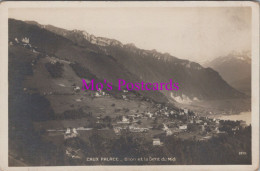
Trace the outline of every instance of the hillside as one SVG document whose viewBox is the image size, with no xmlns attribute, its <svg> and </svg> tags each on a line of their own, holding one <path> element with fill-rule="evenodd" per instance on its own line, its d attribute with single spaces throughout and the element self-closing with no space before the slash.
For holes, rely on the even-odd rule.
<svg viewBox="0 0 260 171">
<path fill-rule="evenodd" d="M 186 60 L 182 60 L 170 55 L 171 54 L 157 52 L 156 50 L 146 50 L 140 49 L 131 44 L 123 44 L 117 40 L 100 37 L 96 37 L 84 31 L 76 30 L 67 30 L 48 25 L 41 25 L 35 22 L 27 22 L 42 29 L 47 30 L 71 41 L 75 48 L 68 48 L 71 50 L 68 51 L 64 49 L 58 49 L 55 55 L 61 58 L 65 58 L 74 61 L 78 61 L 86 67 L 98 77 L 106 78 L 114 83 L 117 78 L 128 78 L 128 80 L 141 80 L 147 82 L 166 82 L 172 79 L 180 84 L 180 89 L 177 91 L 162 91 L 163 94 L 170 100 L 181 102 L 197 100 L 206 100 L 236 98 L 244 97 L 244 95 L 228 85 L 221 77 L 218 73 L 210 68 L 205 68 L 197 63 Z M 127 73 L 123 77 L 117 73 L 119 70 Z M 103 73 L 100 73 L 101 65 L 106 64 L 105 68 L 102 66 Z M 83 62 L 82 56 L 86 60 L 91 60 L 91 62 Z M 79 48 L 81 52 L 84 51 L 84 54 L 79 53 Z M 151 93 L 147 93 L 146 95 L 153 94 Z M 112 65 L 108 65 L 110 61 Z"/>
<path fill-rule="evenodd" d="M 30 44 L 34 46 L 40 52 L 56 58 L 68 61 L 72 63 L 77 63 L 83 67 L 87 69 L 100 80 L 106 80 L 113 83 L 113 85 L 117 85 L 118 79 L 123 78 L 127 82 L 142 82 L 137 76 L 132 74 L 115 60 L 112 56 L 95 50 L 94 48 L 86 48 L 78 46 L 74 43 L 66 38 L 34 25 L 27 24 L 23 22 L 14 20 L 10 20 L 9 23 L 10 28 L 9 31 L 9 40 L 14 42 L 14 39 L 22 40 L 24 37 L 28 37 L 30 40 Z M 157 91 L 150 93 L 143 91 L 139 93 L 142 93 L 157 101 L 162 102 L 166 102 L 167 100 L 164 95 Z"/>
</svg>

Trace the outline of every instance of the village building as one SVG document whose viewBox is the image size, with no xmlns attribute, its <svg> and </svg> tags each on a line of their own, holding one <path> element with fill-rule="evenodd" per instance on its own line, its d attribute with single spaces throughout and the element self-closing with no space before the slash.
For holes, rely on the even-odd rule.
<svg viewBox="0 0 260 171">
<path fill-rule="evenodd" d="M 130 119 L 128 119 L 124 116 L 123 116 L 121 121 L 116 122 L 119 124 L 129 124 L 130 123 L 129 120 Z"/>
<path fill-rule="evenodd" d="M 161 146 L 162 145 L 159 138 L 154 138 L 153 141 L 153 146 Z"/>
<path fill-rule="evenodd" d="M 240 126 L 244 128 L 247 126 L 246 121 L 241 120 L 240 122 Z"/>
<path fill-rule="evenodd" d="M 202 132 L 205 131 L 205 126 L 203 125 L 201 125 L 201 130 Z"/>
<path fill-rule="evenodd" d="M 72 130 L 69 128 L 68 127 L 64 135 L 64 139 L 67 139 L 77 137 L 78 135 L 76 128 L 73 128 Z"/>
<path fill-rule="evenodd" d="M 128 122 L 130 120 L 128 119 L 127 119 L 124 115 L 122 118 L 122 122 Z"/>
<path fill-rule="evenodd" d="M 238 131 L 239 129 L 238 125 L 237 127 L 236 125 L 233 129 L 232 127 L 232 131 Z"/>
<path fill-rule="evenodd" d="M 169 129 L 167 130 L 166 131 L 166 136 L 169 136 L 173 134 L 173 132 Z"/>
<path fill-rule="evenodd" d="M 150 129 L 148 128 L 143 128 L 137 127 L 134 125 L 130 125 L 129 128 L 130 132 L 146 132 Z"/>
<path fill-rule="evenodd" d="M 16 43 L 19 43 L 19 41 L 16 37 L 15 39 Z"/>
<path fill-rule="evenodd" d="M 95 95 L 95 97 L 100 97 L 102 95 L 98 92 L 96 92 Z"/>
<path fill-rule="evenodd" d="M 73 88 L 75 92 L 76 91 L 80 90 L 80 88 L 81 87 L 77 86 Z"/>
<path fill-rule="evenodd" d="M 21 41 L 26 44 L 29 44 L 29 38 L 25 37 L 24 38 L 23 37 Z"/>
<path fill-rule="evenodd" d="M 164 116 L 165 114 L 168 118 L 169 115 L 169 112 L 165 111 Z"/>
<path fill-rule="evenodd" d="M 95 97 L 99 97 L 104 96 L 107 94 L 100 89 L 98 89 L 95 93 Z"/>
<path fill-rule="evenodd" d="M 179 115 L 184 115 L 184 112 L 180 112 Z"/>
<path fill-rule="evenodd" d="M 187 130 L 187 125 L 180 125 L 179 128 L 181 130 Z"/>
<path fill-rule="evenodd" d="M 57 62 L 58 61 L 54 59 L 50 59 L 51 64 L 56 64 Z"/>
<path fill-rule="evenodd" d="M 154 115 L 150 112 L 147 112 L 146 115 L 150 118 Z"/>
<path fill-rule="evenodd" d="M 165 124 L 163 124 L 163 126 L 162 130 L 166 131 L 167 130 L 169 129 L 167 125 Z"/>
<path fill-rule="evenodd" d="M 196 120 L 195 122 L 198 124 L 199 124 L 203 121 L 201 120 Z"/>
<path fill-rule="evenodd" d="M 122 97 L 125 101 L 127 99 L 126 96 L 127 95 L 122 95 Z"/>
<path fill-rule="evenodd" d="M 40 53 L 34 49 L 32 49 L 32 52 L 35 53 Z"/>
<path fill-rule="evenodd" d="M 215 129 L 216 133 L 219 133 L 219 127 L 216 127 Z"/>
<path fill-rule="evenodd" d="M 115 127 L 113 128 L 115 133 L 116 134 L 118 134 L 116 135 L 120 134 L 120 133 L 122 129 L 121 127 Z"/>
</svg>

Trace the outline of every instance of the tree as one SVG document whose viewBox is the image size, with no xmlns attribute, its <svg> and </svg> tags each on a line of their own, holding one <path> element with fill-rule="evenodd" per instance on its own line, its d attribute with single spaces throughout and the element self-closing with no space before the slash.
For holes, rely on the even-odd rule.
<svg viewBox="0 0 260 171">
<path fill-rule="evenodd" d="M 140 125 L 142 123 L 141 120 L 137 120 L 139 121 L 136 123 Z"/>
<path fill-rule="evenodd" d="M 104 138 L 101 136 L 100 135 L 97 131 L 98 130 L 93 130 L 92 134 L 89 138 L 90 142 L 90 146 L 91 146 L 93 150 L 96 155 L 98 154 L 102 154 L 103 149 L 104 150 L 103 146 Z"/>
</svg>

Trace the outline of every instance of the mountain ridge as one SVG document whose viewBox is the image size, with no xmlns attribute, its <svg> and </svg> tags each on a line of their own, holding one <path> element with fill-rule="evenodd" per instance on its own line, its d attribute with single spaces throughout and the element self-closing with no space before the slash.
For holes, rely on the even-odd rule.
<svg viewBox="0 0 260 171">
<path fill-rule="evenodd" d="M 90 35 L 87 40 L 80 30 L 80 34 L 75 30 L 70 31 L 52 26 L 44 26 L 30 22 L 25 22 L 9 19 L 9 24 L 13 25 L 9 31 L 13 33 L 20 32 L 20 34 L 10 34 L 9 40 L 14 41 L 15 38 L 20 36 L 19 40 L 24 37 L 28 37 L 32 43 L 37 44 L 36 46 L 44 50 L 52 53 L 60 58 L 79 63 L 86 67 L 100 79 L 107 79 L 115 84 L 117 79 L 124 78 L 128 81 L 164 82 L 172 79 L 180 84 L 180 91 L 176 92 L 169 92 L 163 91 L 156 95 L 162 94 L 170 100 L 176 101 L 175 97 L 183 99 L 188 97 L 190 100 L 197 99 L 203 100 L 206 99 L 214 99 L 237 98 L 244 97 L 244 95 L 231 87 L 223 80 L 217 72 L 210 68 L 203 68 L 200 64 L 186 60 L 179 59 L 166 53 L 160 53 L 155 50 L 145 50 L 137 48 L 133 45 L 122 45 L 119 43 L 110 43 L 114 41 L 108 41 L 109 45 L 106 47 L 103 41 L 100 45 L 95 44 L 100 41 L 93 41 Z M 14 26 L 18 24 L 24 25 L 25 29 Z M 52 40 L 57 43 L 53 43 L 50 41 L 41 41 L 47 39 Z M 44 34 L 44 38 L 36 36 Z M 32 33 L 37 30 L 37 34 Z M 146 93 L 150 95 L 154 93 Z"/>
<path fill-rule="evenodd" d="M 227 81 L 231 86 L 242 92 L 248 94 L 246 95 L 251 95 L 251 57 L 250 59 L 251 54 L 249 52 L 245 51 L 246 52 L 236 53 L 230 53 L 229 55 L 225 56 L 219 57 L 210 62 L 206 63 L 205 65 L 214 69 L 219 72 L 223 79 Z"/>
</svg>

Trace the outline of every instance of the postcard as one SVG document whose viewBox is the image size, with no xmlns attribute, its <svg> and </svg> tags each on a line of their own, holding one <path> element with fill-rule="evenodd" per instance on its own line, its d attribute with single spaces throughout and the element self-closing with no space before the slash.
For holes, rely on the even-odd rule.
<svg viewBox="0 0 260 171">
<path fill-rule="evenodd" d="M 175 2 L 117 2 L 113 1 L 85 2 L 1 2 L 0 7 L 0 66 L 1 121 L 0 128 L 0 171 L 47 170 L 107 170 L 124 169 L 132 171 L 139 170 L 257 170 L 259 166 L 259 6 L 257 2 L 243 1 L 226 2 L 222 1 L 200 2 L 191 1 Z"/>
</svg>

